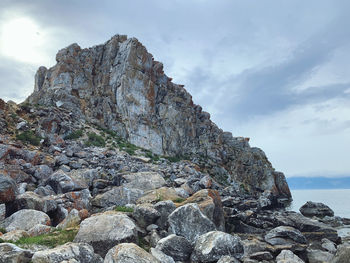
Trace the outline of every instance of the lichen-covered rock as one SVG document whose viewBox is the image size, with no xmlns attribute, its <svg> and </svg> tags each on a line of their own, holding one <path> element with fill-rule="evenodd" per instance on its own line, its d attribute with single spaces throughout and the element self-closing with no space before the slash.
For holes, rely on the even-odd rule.
<svg viewBox="0 0 350 263">
<path fill-rule="evenodd" d="M 344 243 L 346 244 L 339 245 L 337 249 L 337 251 L 335 256 L 331 262 L 332 263 L 345 263 L 349 262 L 350 254 L 350 244 L 348 243 Z"/>
<path fill-rule="evenodd" d="M 34 92 L 26 101 L 30 103 L 42 105 L 53 106 L 66 110 L 76 117 L 101 125 L 115 131 L 130 142 L 140 147 L 148 149 L 158 154 L 164 154 L 172 156 L 189 156 L 195 158 L 200 166 L 204 166 L 212 171 L 218 181 L 225 183 L 236 182 L 243 183 L 249 192 L 258 193 L 268 190 L 276 197 L 290 198 L 291 194 L 283 174 L 275 171 L 262 150 L 250 147 L 247 138 L 233 137 L 231 133 L 224 132 L 215 125 L 210 119 L 210 115 L 202 110 L 200 106 L 194 104 L 190 94 L 180 85 L 172 83 L 170 78 L 164 74 L 162 63 L 155 61 L 153 57 L 137 39 L 124 36 L 116 35 L 104 44 L 87 49 L 82 49 L 76 44 L 71 45 L 59 51 L 56 57 L 57 63 L 54 67 L 45 70 L 41 68 L 37 71 Z M 47 116 L 38 123 L 38 130 L 46 132 L 51 141 L 54 137 L 54 133 L 65 134 L 69 133 L 69 126 L 64 118 Z"/>
<path fill-rule="evenodd" d="M 128 204 L 132 204 L 136 203 L 137 199 L 143 195 L 144 191 L 139 189 L 129 188 L 127 188 L 123 186 L 117 186 L 119 187 L 114 187 L 110 190 L 102 194 L 98 194 L 93 198 L 92 203 L 93 206 L 101 208 L 113 206 L 124 206 Z"/>
<path fill-rule="evenodd" d="M 80 190 L 87 188 L 88 187 L 84 184 L 80 184 L 82 183 L 75 181 L 69 176 L 61 170 L 58 170 L 49 177 L 46 181 L 46 185 L 49 185 L 55 192 L 59 194 L 64 193 Z"/>
<path fill-rule="evenodd" d="M 13 214 L 0 223 L 0 227 L 4 227 L 7 231 L 18 230 L 24 230 L 26 231 L 38 224 L 48 225 L 49 226 L 51 225 L 51 221 L 48 215 L 43 212 L 35 210 L 29 209 L 23 209 Z"/>
<path fill-rule="evenodd" d="M 69 213 L 67 217 L 61 222 L 56 226 L 56 228 L 61 229 L 65 229 L 73 227 L 79 226 L 79 225 L 81 221 L 80 214 L 79 216 L 79 211 L 75 209 L 72 209 Z"/>
<path fill-rule="evenodd" d="M 152 255 L 162 263 L 175 263 L 174 259 L 171 257 L 165 254 L 161 251 L 155 248 L 151 248 L 151 250 L 150 250 Z"/>
<path fill-rule="evenodd" d="M 137 173 L 132 173 L 123 175 L 123 179 L 126 181 L 123 185 L 125 188 L 138 189 L 145 191 L 147 191 L 160 188 L 165 185 L 165 181 L 163 177 L 158 173 L 152 172 L 141 172 Z"/>
<path fill-rule="evenodd" d="M 305 215 L 303 216 L 311 217 L 315 216 L 317 217 L 334 216 L 334 211 L 326 205 L 322 203 L 320 203 L 308 201 L 302 206 L 301 206 L 299 210 L 301 214 Z"/>
<path fill-rule="evenodd" d="M 306 244 L 306 239 L 299 230 L 295 229 L 295 228 L 287 226 L 281 226 L 273 229 L 268 232 L 265 236 L 265 241 L 272 245 L 283 245 L 299 243 L 300 244 Z"/>
<path fill-rule="evenodd" d="M 45 213 L 51 212 L 57 209 L 57 204 L 55 200 L 51 197 L 42 197 L 35 193 L 30 191 L 25 192 L 25 193 L 18 195 L 10 207 L 15 211 L 17 211 L 23 209 L 31 209 L 41 211 Z"/>
<path fill-rule="evenodd" d="M 195 242 L 198 237 L 206 233 L 211 231 L 216 230 L 215 224 L 204 215 L 200 210 L 197 204 L 187 204 L 178 208 L 170 214 L 168 219 L 169 225 L 169 232 L 187 238 L 191 242 Z"/>
<path fill-rule="evenodd" d="M 33 255 L 32 251 L 22 249 L 13 244 L 9 243 L 1 243 L 0 246 L 0 263 L 26 263 L 30 262 Z"/>
<path fill-rule="evenodd" d="M 328 252 L 317 249 L 307 249 L 307 257 L 309 261 L 309 263 L 316 263 L 331 262 L 334 257 L 334 255 Z"/>
<path fill-rule="evenodd" d="M 135 242 L 137 238 L 137 232 L 135 223 L 126 215 L 118 212 L 109 211 L 104 213 L 96 214 L 86 219 L 80 224 L 80 228 L 73 242 L 83 242 L 92 245 L 96 253 L 100 254 L 101 256 L 105 256 L 108 250 L 114 246 L 120 243 L 127 242 Z"/>
<path fill-rule="evenodd" d="M 1 236 L 1 239 L 4 241 L 11 241 L 13 242 L 18 240 L 24 237 L 28 237 L 29 235 L 30 234 L 26 231 L 22 230 L 13 230 L 9 232 L 8 232 Z"/>
<path fill-rule="evenodd" d="M 132 243 L 122 243 L 110 249 L 105 257 L 104 262 L 105 263 L 162 263 L 158 259 L 153 256 L 145 251 L 145 250 Z"/>
<path fill-rule="evenodd" d="M 213 231 L 200 236 L 197 240 L 195 244 L 194 250 L 191 256 L 191 260 L 194 262 L 214 262 L 218 260 L 223 256 L 232 256 L 236 258 L 241 258 L 244 252 L 243 244 L 238 236 L 234 236 L 220 231 Z"/>
<path fill-rule="evenodd" d="M 276 258 L 276 262 L 279 263 L 304 263 L 304 261 L 302 260 L 296 255 L 291 251 L 289 250 L 282 250 L 278 256 Z"/>
<path fill-rule="evenodd" d="M 168 219 L 169 215 L 176 209 L 175 203 L 170 200 L 166 200 L 168 201 L 161 201 L 157 203 L 154 205 L 154 209 L 155 209 L 159 212 L 160 216 L 157 220 L 156 224 L 162 229 L 164 230 L 168 228 Z"/>
<path fill-rule="evenodd" d="M 216 262 L 218 263 L 240 263 L 240 261 L 233 257 L 229 256 L 223 256 L 224 257 L 221 257 L 219 261 Z"/>
<path fill-rule="evenodd" d="M 60 263 L 66 260 L 70 262 L 98 263 L 102 263 L 103 259 L 98 255 L 95 254 L 93 249 L 90 245 L 81 243 L 67 243 L 52 249 L 39 251 L 34 253 L 32 260 L 33 263 Z"/>
<path fill-rule="evenodd" d="M 15 199 L 17 192 L 17 187 L 15 181 L 11 178 L 0 173 L 0 203 L 5 203 L 13 201 Z"/>
<path fill-rule="evenodd" d="M 158 241 L 156 248 L 157 249 L 167 255 L 171 257 L 176 261 L 188 261 L 192 252 L 193 248 L 192 244 L 185 238 L 180 236 L 177 236 L 173 234 L 170 235 Z"/>
<path fill-rule="evenodd" d="M 144 228 L 151 224 L 155 223 L 158 218 L 160 217 L 160 213 L 155 209 L 153 207 L 151 204 L 143 204 L 135 206 L 135 207 L 132 215 L 138 224 L 140 226 Z"/>
</svg>

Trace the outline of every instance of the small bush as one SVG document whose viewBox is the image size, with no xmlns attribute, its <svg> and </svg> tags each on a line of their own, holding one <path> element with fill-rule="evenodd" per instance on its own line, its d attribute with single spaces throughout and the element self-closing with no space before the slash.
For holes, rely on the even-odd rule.
<svg viewBox="0 0 350 263">
<path fill-rule="evenodd" d="M 17 140 L 20 140 L 25 143 L 29 143 L 33 145 L 38 146 L 40 143 L 41 137 L 37 136 L 31 131 L 26 131 L 20 134 L 16 135 Z"/>
<path fill-rule="evenodd" d="M 23 237 L 13 243 L 20 246 L 21 245 L 29 245 L 34 244 L 47 246 L 51 248 L 53 248 L 59 245 L 62 245 L 68 242 L 72 242 L 74 239 L 78 231 L 78 229 L 73 229 L 69 230 L 55 230 L 52 232 L 32 237 Z"/>
<path fill-rule="evenodd" d="M 163 157 L 169 161 L 169 162 L 173 163 L 178 162 L 182 160 L 182 158 L 178 156 L 165 156 Z"/>
<path fill-rule="evenodd" d="M 106 144 L 102 136 L 100 136 L 95 133 L 88 133 L 88 139 L 85 144 L 87 146 L 106 147 L 105 146 Z"/>
<path fill-rule="evenodd" d="M 114 209 L 117 211 L 122 212 L 128 212 L 132 213 L 134 210 L 133 208 L 129 207 L 122 206 L 118 206 Z"/>
<path fill-rule="evenodd" d="M 77 130 L 73 132 L 72 132 L 63 138 L 66 140 L 75 140 L 83 136 L 84 132 L 83 134 L 83 130 L 79 129 L 81 130 Z"/>
<path fill-rule="evenodd" d="M 7 232 L 5 228 L 0 228 L 0 232 L 4 234 L 8 233 Z"/>
</svg>

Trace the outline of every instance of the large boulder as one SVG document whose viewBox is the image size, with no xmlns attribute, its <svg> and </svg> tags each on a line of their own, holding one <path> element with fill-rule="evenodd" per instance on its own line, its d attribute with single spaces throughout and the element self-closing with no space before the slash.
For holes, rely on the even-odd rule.
<svg viewBox="0 0 350 263">
<path fill-rule="evenodd" d="M 153 256 L 157 259 L 162 263 L 175 263 L 174 259 L 171 257 L 165 254 L 161 251 L 155 248 L 151 248 L 150 253 L 151 251 L 152 256 Z"/>
<path fill-rule="evenodd" d="M 153 190 L 147 191 L 143 196 L 138 199 L 136 203 L 140 204 L 145 203 L 156 203 L 160 201 L 164 201 L 169 200 L 173 201 L 181 199 L 181 197 L 179 196 L 174 188 L 162 187 L 161 188 Z"/>
<path fill-rule="evenodd" d="M 350 258 L 350 244 L 348 243 L 344 243 L 346 244 L 339 245 L 337 249 L 336 255 L 335 256 L 331 262 L 332 263 L 348 263 Z"/>
<path fill-rule="evenodd" d="M 2 174 L 0 174 L 0 203 L 5 203 L 13 201 L 15 199 L 17 192 L 17 187 L 15 181 L 11 178 Z"/>
<path fill-rule="evenodd" d="M 305 262 L 301 259 L 291 251 L 289 250 L 282 250 L 278 256 L 276 258 L 276 262 L 279 263 L 303 263 Z"/>
<path fill-rule="evenodd" d="M 160 217 L 160 213 L 150 204 L 143 204 L 135 206 L 132 216 L 135 219 L 139 226 L 145 228 L 149 225 L 155 223 L 158 218 Z"/>
<path fill-rule="evenodd" d="M 155 204 L 153 207 L 159 212 L 160 216 L 157 220 L 156 224 L 160 227 L 159 228 L 164 230 L 168 228 L 168 219 L 169 215 L 176 209 L 175 203 L 170 200 L 165 200 L 167 201 L 161 201 Z"/>
<path fill-rule="evenodd" d="M 197 203 L 200 209 L 216 226 L 217 230 L 225 231 L 225 224 L 224 213 L 222 205 L 220 196 L 218 192 L 219 191 L 208 189 L 204 189 L 197 192 L 190 197 L 185 201 L 184 200 L 183 204 L 192 203 Z"/>
<path fill-rule="evenodd" d="M 331 262 L 334 257 L 334 255 L 328 252 L 317 249 L 307 249 L 307 257 L 309 261 L 309 263 L 316 263 Z"/>
<path fill-rule="evenodd" d="M 96 253 L 100 254 L 101 256 L 105 256 L 108 250 L 114 246 L 120 243 L 127 242 L 135 242 L 137 238 L 137 231 L 135 223 L 126 215 L 118 212 L 108 211 L 108 212 L 96 214 L 82 221 L 80 228 L 73 242 L 83 242 L 92 245 Z"/>
<path fill-rule="evenodd" d="M 123 185 L 124 187 L 129 188 L 139 189 L 145 191 L 147 191 L 160 188 L 166 184 L 165 180 L 164 179 L 159 173 L 153 172 L 137 172 L 139 173 L 134 173 L 126 174 L 122 176 L 124 181 L 126 181 Z"/>
<path fill-rule="evenodd" d="M 127 188 L 123 186 L 118 186 L 120 187 L 115 187 L 105 193 L 96 195 L 92 200 L 92 205 L 96 207 L 103 208 L 113 206 L 124 206 L 127 204 L 134 204 L 139 197 L 143 195 L 143 190 L 132 188 Z"/>
<path fill-rule="evenodd" d="M 148 253 L 143 249 L 132 243 L 122 243 L 110 249 L 105 257 L 104 262 L 105 263 L 161 263 L 160 261 L 150 254 Z"/>
<path fill-rule="evenodd" d="M 197 204 L 187 204 L 178 208 L 170 214 L 168 219 L 169 225 L 169 232 L 187 238 L 191 242 L 195 242 L 198 237 L 206 233 L 211 231 L 216 230 L 215 224 L 202 213 L 199 208 Z"/>
<path fill-rule="evenodd" d="M 313 201 L 308 201 L 302 206 L 301 206 L 299 210 L 301 214 L 308 217 L 312 217 L 314 216 L 324 218 L 322 217 L 329 216 L 334 216 L 334 211 L 326 205 L 322 203 L 312 202 Z"/>
<path fill-rule="evenodd" d="M 9 243 L 1 243 L 0 246 L 0 263 L 26 263 L 31 262 L 31 257 L 32 259 L 33 254 L 31 251 L 22 249 L 13 244 Z"/>
<path fill-rule="evenodd" d="M 10 216 L 0 223 L 0 227 L 4 227 L 7 231 L 18 230 L 25 230 L 25 231 L 29 230 L 33 227 L 38 224 L 49 225 L 50 227 L 51 223 L 49 216 L 43 212 L 35 210 L 29 209 L 25 209 L 18 211 Z"/>
<path fill-rule="evenodd" d="M 55 200 L 51 197 L 42 197 L 39 195 L 33 192 L 29 191 L 17 196 L 15 200 L 10 206 L 14 211 L 17 211 L 23 209 L 31 209 L 41 211 L 45 213 L 51 212 L 57 209 L 57 204 Z"/>
<path fill-rule="evenodd" d="M 239 237 L 235 236 L 219 231 L 213 231 L 200 236 L 197 240 L 195 244 L 194 250 L 191 256 L 191 260 L 194 262 L 215 262 L 224 256 L 232 256 L 239 259 L 243 256 L 244 250 L 243 245 Z"/>
<path fill-rule="evenodd" d="M 39 251 L 34 253 L 32 260 L 33 263 L 60 263 L 64 261 L 73 262 L 96 263 L 102 263 L 103 259 L 99 255 L 95 254 L 93 249 L 90 245 L 82 243 L 67 243 L 58 247 L 51 249 Z"/>
<path fill-rule="evenodd" d="M 292 227 L 286 226 L 279 226 L 269 231 L 265 236 L 265 241 L 272 245 L 293 245 L 297 243 L 298 244 L 306 244 L 306 239 L 299 230 L 296 229 Z"/>
<path fill-rule="evenodd" d="M 179 261 L 188 261 L 192 252 L 193 248 L 191 244 L 186 238 L 172 234 L 158 241 L 156 248 L 157 249 L 161 251 L 165 254 L 173 258 L 174 260 Z"/>
<path fill-rule="evenodd" d="M 55 192 L 55 193 L 59 194 L 86 189 L 87 187 L 88 186 L 80 182 L 74 181 L 71 177 L 61 170 L 59 170 L 54 173 L 47 179 L 45 184 L 51 186 L 51 187 Z"/>
</svg>

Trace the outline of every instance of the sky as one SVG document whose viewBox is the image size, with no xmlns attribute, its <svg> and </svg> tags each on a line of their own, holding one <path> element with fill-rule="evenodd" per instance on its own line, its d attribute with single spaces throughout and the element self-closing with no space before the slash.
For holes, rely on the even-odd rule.
<svg viewBox="0 0 350 263">
<path fill-rule="evenodd" d="M 350 162 L 349 158 L 350 138 L 350 1 L 346 0 L 244 0 L 175 0 L 171 1 L 157 0 L 132 0 L 128 1 L 110 0 L 55 0 L 0 0 L 0 98 L 21 102 L 33 91 L 35 72 L 40 65 L 50 67 L 54 65 L 57 51 L 75 42 L 84 48 L 103 43 L 116 34 L 124 34 L 138 39 L 157 60 L 163 62 L 165 72 L 175 83 L 183 84 L 192 95 L 194 102 L 210 113 L 213 121 L 223 130 L 232 132 L 234 136 L 250 137 L 250 146 L 262 148 L 275 168 L 288 176 L 323 176 L 334 177 L 350 175 Z"/>
</svg>

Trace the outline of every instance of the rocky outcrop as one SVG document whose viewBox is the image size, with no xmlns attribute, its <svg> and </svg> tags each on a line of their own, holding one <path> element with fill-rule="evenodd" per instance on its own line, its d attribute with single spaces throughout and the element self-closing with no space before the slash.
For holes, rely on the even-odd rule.
<svg viewBox="0 0 350 263">
<path fill-rule="evenodd" d="M 200 106 L 194 104 L 190 94 L 180 85 L 174 84 L 168 76 L 164 74 L 162 63 L 155 61 L 153 57 L 137 39 L 120 35 L 116 35 L 104 44 L 85 49 L 81 49 L 79 45 L 73 44 L 59 51 L 56 57 L 57 64 L 51 68 L 40 67 L 35 77 L 35 85 L 33 94 L 27 99 L 28 103 L 57 107 L 71 112 L 71 116 L 61 120 L 56 116 L 47 117 L 45 122 L 41 121 L 37 128 L 37 132 L 49 131 L 49 139 L 58 140 L 53 134 L 66 135 L 70 132 L 68 126 L 63 124 L 70 118 L 84 119 L 115 131 L 122 137 L 134 144 L 158 154 L 173 156 L 185 156 L 197 162 L 201 167 L 210 171 L 219 182 L 226 184 L 232 184 L 239 190 L 241 185 L 247 192 L 256 193 L 270 191 L 274 197 L 290 198 L 291 194 L 283 174 L 275 171 L 262 150 L 250 147 L 247 138 L 233 137 L 230 133 L 221 131 L 210 119 L 210 115 L 202 110 Z"/>
</svg>

